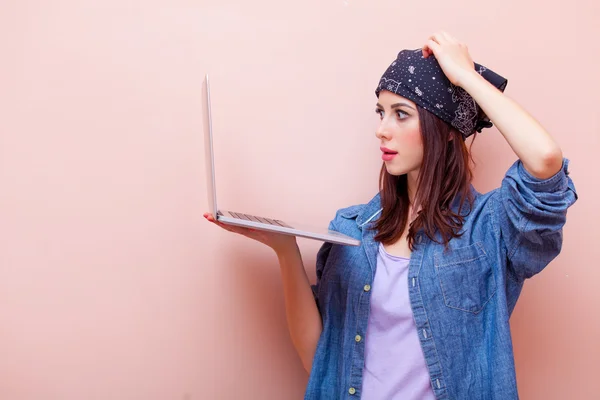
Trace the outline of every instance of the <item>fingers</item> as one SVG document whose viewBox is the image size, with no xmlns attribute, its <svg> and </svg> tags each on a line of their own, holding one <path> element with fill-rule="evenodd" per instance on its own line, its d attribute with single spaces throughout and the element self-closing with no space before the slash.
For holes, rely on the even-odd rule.
<svg viewBox="0 0 600 400">
<path fill-rule="evenodd" d="M 426 43 L 423 48 L 423 56 L 426 58 L 433 54 L 437 54 L 440 50 L 440 44 L 438 43 L 432 39 L 428 39 Z"/>
<path fill-rule="evenodd" d="M 459 41 L 454 37 L 445 31 L 444 32 L 443 30 L 439 32 L 439 36 L 443 38 L 444 38 L 445 41 L 452 43 L 459 43 Z"/>
<path fill-rule="evenodd" d="M 210 222 L 216 222 L 216 221 L 211 213 L 204 213 L 203 215 L 205 219 L 206 219 Z"/>
<path fill-rule="evenodd" d="M 296 238 L 292 236 L 285 235 L 281 233 L 270 232 L 244 227 L 226 224 L 224 224 L 214 218 L 211 213 L 206 213 L 202 215 L 209 221 L 230 232 L 236 233 L 257 241 L 274 249 L 283 246 L 289 246 L 291 242 L 295 242 Z"/>
<path fill-rule="evenodd" d="M 208 221 L 217 225 L 223 228 L 224 229 L 231 231 L 232 228 L 230 226 L 223 224 L 214 218 L 214 216 L 210 213 L 205 213 L 204 216 Z"/>
<path fill-rule="evenodd" d="M 250 234 L 257 231 L 251 228 L 241 227 L 236 226 L 222 223 L 215 219 L 211 213 L 203 213 L 204 218 L 218 226 L 230 232 L 236 233 L 248 236 Z"/>
<path fill-rule="evenodd" d="M 447 32 L 443 30 L 440 30 L 430 37 L 430 39 L 433 39 L 440 44 L 450 43 L 457 44 L 459 43 L 458 39 L 451 35 Z"/>
<path fill-rule="evenodd" d="M 436 55 L 439 50 L 441 45 L 448 43 L 448 39 L 447 38 L 442 31 L 435 33 L 427 39 L 426 43 L 423 47 L 423 56 L 426 58 L 433 54 Z"/>
<path fill-rule="evenodd" d="M 442 30 L 435 33 L 428 38 L 423 48 L 423 56 L 426 58 L 433 54 L 435 55 L 440 52 L 442 46 L 453 45 L 458 45 L 462 47 L 465 46 L 455 38 L 446 32 Z"/>
<path fill-rule="evenodd" d="M 428 40 L 432 40 L 441 45 L 442 44 L 444 44 L 448 42 L 447 38 L 440 32 L 436 32 L 436 33 L 431 36 L 430 36 Z"/>
</svg>

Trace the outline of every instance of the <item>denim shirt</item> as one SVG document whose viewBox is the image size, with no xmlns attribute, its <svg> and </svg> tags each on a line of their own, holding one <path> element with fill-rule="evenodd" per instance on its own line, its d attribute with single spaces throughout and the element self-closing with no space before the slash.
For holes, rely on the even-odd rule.
<svg viewBox="0 0 600 400">
<path fill-rule="evenodd" d="M 501 400 L 518 399 L 514 361 L 509 319 L 526 279 L 538 273 L 560 253 L 562 242 L 562 228 L 566 221 L 567 209 L 579 198 L 568 172 L 569 159 L 564 158 L 562 169 L 553 177 L 543 180 L 530 175 L 519 159 L 509 168 L 499 188 L 483 195 L 470 186 L 475 202 L 461 229 L 462 236 L 449 241 L 448 250 L 425 235 L 423 230 L 418 231 L 410 261 L 407 281 L 411 306 L 433 390 L 437 399 L 496 399 Z M 370 305 L 370 297 L 375 273 L 378 244 L 371 229 L 381 212 L 380 194 L 367 203 L 338 210 L 329 228 L 361 240 L 361 246 L 348 246 L 324 243 L 318 252 L 316 266 L 317 283 L 312 288 L 322 319 L 323 328 L 314 357 L 304 400 L 360 399 L 365 344 Z M 452 206 L 458 212 L 456 199 Z M 437 232 L 436 240 L 442 242 Z"/>
</svg>

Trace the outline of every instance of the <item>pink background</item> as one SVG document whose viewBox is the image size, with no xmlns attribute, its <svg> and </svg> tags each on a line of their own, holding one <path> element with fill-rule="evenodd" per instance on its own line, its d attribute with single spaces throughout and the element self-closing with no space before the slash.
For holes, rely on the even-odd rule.
<svg viewBox="0 0 600 400">
<path fill-rule="evenodd" d="M 375 194 L 380 161 L 375 128 L 374 89 L 381 74 L 402 48 L 418 48 L 435 30 L 444 29 L 468 44 L 474 59 L 509 78 L 507 94 L 521 103 L 550 130 L 571 162 L 571 172 L 581 200 L 569 211 L 562 254 L 540 275 L 528 282 L 511 320 L 520 393 L 523 399 L 590 399 L 597 394 L 600 327 L 600 258 L 598 162 L 600 146 L 599 3 L 594 0 L 555 3 L 527 0 L 494 2 L 433 0 L 425 2 L 314 0 L 291 2 L 270 0 L 242 1 L 129 0 L 69 1 L 1 0 L 0 21 L 0 400 L 101 400 L 301 399 L 308 380 L 287 333 L 279 270 L 275 256 L 265 247 L 217 229 L 202 218 L 207 205 L 202 128 L 202 81 L 205 71 L 211 73 L 219 194 L 222 208 L 326 225 L 338 208 L 367 201 Z M 496 188 L 515 156 L 495 127 L 479 137 L 474 147 L 477 163 L 475 187 L 483 192 Z M 306 269 L 314 282 L 314 262 L 319 242 L 300 239 Z"/>
</svg>

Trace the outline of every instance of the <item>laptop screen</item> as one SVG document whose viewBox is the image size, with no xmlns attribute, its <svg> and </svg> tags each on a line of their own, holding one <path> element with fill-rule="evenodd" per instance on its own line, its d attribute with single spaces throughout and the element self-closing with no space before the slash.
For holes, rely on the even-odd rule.
<svg viewBox="0 0 600 400">
<path fill-rule="evenodd" d="M 212 130 L 212 122 L 210 98 L 210 89 L 208 73 L 205 77 L 205 102 L 204 106 L 205 112 L 203 117 L 205 142 L 204 141 L 207 181 L 207 191 L 209 208 L 213 214 L 213 215 L 216 220 L 218 211 L 217 204 L 215 179 L 214 156 Z"/>
</svg>

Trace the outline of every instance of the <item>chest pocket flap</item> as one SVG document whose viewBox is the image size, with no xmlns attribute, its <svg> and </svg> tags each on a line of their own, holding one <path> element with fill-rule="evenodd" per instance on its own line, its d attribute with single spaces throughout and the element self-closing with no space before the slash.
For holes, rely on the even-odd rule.
<svg viewBox="0 0 600 400">
<path fill-rule="evenodd" d="M 442 250 L 434 255 L 435 267 L 446 306 L 454 309 L 477 314 L 484 308 L 486 304 L 493 296 L 496 290 L 496 286 L 492 267 L 481 242 L 476 242 L 467 246 L 451 248 L 447 251 Z"/>
</svg>

